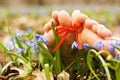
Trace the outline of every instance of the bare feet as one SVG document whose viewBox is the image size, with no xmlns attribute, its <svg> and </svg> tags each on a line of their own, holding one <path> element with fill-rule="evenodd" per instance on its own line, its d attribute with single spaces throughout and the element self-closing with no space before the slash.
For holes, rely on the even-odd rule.
<svg viewBox="0 0 120 80">
<path fill-rule="evenodd" d="M 66 11 L 62 11 L 58 12 L 57 11 L 53 11 L 52 15 L 52 19 L 46 24 L 45 23 L 44 29 L 45 31 L 44 36 L 49 38 L 50 42 L 49 40 L 48 45 L 52 45 L 54 41 L 54 37 L 53 33 L 51 29 L 51 21 L 53 21 L 53 23 L 54 23 L 56 27 L 71 27 L 75 24 L 81 24 L 82 22 L 83 26 L 83 27 L 78 30 L 79 34 L 79 39 L 82 43 L 82 44 L 86 43 L 90 45 L 90 46 L 95 48 L 99 50 L 104 49 L 102 50 L 106 50 L 108 51 L 114 56 L 120 53 L 115 49 L 114 48 L 112 44 L 114 44 L 114 40 L 112 40 L 112 35 L 111 31 L 107 29 L 104 25 L 100 24 L 97 22 L 93 20 L 88 18 L 88 16 L 87 16 L 79 11 L 80 10 L 76 10 L 72 13 L 72 17 L 70 17 L 70 16 Z M 67 37 L 64 43 L 62 44 L 64 45 L 62 49 L 65 49 L 62 51 L 66 50 L 64 51 L 68 51 L 69 50 L 71 45 L 74 40 L 75 42 L 75 33 L 73 32 L 71 32 Z M 69 55 L 65 53 L 65 55 L 63 51 L 63 53 L 64 55 L 67 56 Z"/>
</svg>

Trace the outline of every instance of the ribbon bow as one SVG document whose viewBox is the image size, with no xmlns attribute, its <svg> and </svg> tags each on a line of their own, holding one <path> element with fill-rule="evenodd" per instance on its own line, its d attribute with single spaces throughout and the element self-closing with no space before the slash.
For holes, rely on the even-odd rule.
<svg viewBox="0 0 120 80">
<path fill-rule="evenodd" d="M 81 41 L 79 40 L 78 35 L 78 29 L 82 27 L 84 25 L 82 24 L 74 24 L 74 26 L 72 27 L 67 27 L 57 28 L 57 32 L 56 32 L 59 36 L 59 34 L 63 34 L 62 38 L 61 38 L 59 43 L 57 45 L 53 50 L 54 53 L 62 44 L 66 38 L 69 33 L 74 31 L 75 32 L 76 40 L 78 44 L 78 48 L 81 49 L 82 49 Z"/>
</svg>

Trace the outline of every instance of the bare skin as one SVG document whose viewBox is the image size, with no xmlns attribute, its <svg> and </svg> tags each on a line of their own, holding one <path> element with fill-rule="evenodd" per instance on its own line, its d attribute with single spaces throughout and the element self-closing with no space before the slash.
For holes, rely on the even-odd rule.
<svg viewBox="0 0 120 80">
<path fill-rule="evenodd" d="M 68 27 L 68 28 L 73 26 L 73 25 L 77 23 L 77 24 L 81 24 L 82 22 L 83 26 L 83 27 L 78 30 L 79 32 L 79 40 L 81 40 L 82 44 L 85 43 L 89 44 L 90 46 L 95 48 L 97 49 L 99 48 L 95 46 L 95 42 L 96 43 L 100 41 L 104 44 L 103 50 L 107 50 L 109 52 L 114 56 L 120 54 L 115 48 L 115 50 L 111 52 L 110 48 L 110 44 L 114 42 L 114 41 L 110 39 L 112 39 L 112 35 L 111 31 L 104 26 L 105 25 L 100 24 L 96 21 L 91 19 L 86 15 L 82 13 L 78 10 L 75 10 L 72 14 L 72 16 L 69 15 L 66 11 L 62 11 L 58 12 L 59 11 L 53 11 L 52 15 L 52 19 L 47 23 L 45 24 L 44 29 L 45 31 L 44 36 L 49 38 L 50 41 L 46 44 L 51 45 L 52 45 L 54 41 L 54 37 L 53 33 L 51 29 L 51 22 L 52 20 L 55 25 L 55 27 Z M 68 50 L 70 49 L 71 45 L 75 39 L 75 33 L 73 32 L 69 34 L 64 42 L 62 46 L 62 51 L 65 51 L 62 53 L 66 58 L 66 56 L 68 57 L 69 56 L 70 57 L 68 53 L 67 55 Z"/>
</svg>

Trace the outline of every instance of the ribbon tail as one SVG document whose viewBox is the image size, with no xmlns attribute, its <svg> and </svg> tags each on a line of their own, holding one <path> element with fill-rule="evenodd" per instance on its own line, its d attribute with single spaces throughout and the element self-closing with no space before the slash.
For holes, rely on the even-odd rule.
<svg viewBox="0 0 120 80">
<path fill-rule="evenodd" d="M 78 37 L 78 32 L 76 32 L 76 40 L 78 44 L 78 48 L 81 49 L 83 48 L 81 42 Z"/>
<path fill-rule="evenodd" d="M 68 32 L 66 32 L 63 36 L 60 41 L 57 45 L 53 50 L 52 52 L 55 52 L 62 44 L 66 38 L 68 34 Z"/>
</svg>

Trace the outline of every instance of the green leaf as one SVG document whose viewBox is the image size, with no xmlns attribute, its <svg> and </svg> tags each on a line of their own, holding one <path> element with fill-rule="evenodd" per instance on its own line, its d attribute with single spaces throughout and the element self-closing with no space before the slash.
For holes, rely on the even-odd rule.
<svg viewBox="0 0 120 80">
<path fill-rule="evenodd" d="M 7 54 L 15 57 L 21 59 L 24 63 L 28 63 L 28 61 L 22 56 L 14 52 L 6 52 Z"/>
<path fill-rule="evenodd" d="M 31 32 L 27 34 L 23 34 L 23 37 L 26 37 L 30 40 L 34 38 L 34 33 L 36 32 Z"/>
<path fill-rule="evenodd" d="M 49 51 L 49 50 L 46 49 L 43 44 L 45 43 L 39 41 L 38 44 L 42 50 L 43 52 L 41 53 L 45 53 L 46 57 L 54 64 L 52 65 L 56 65 L 53 57 Z M 41 51 L 40 48 L 39 50 Z"/>
<path fill-rule="evenodd" d="M 44 64 L 46 77 L 47 80 L 50 80 L 50 73 L 49 68 L 49 64 Z"/>
<path fill-rule="evenodd" d="M 5 70 L 6 69 L 13 63 L 15 62 L 11 61 L 9 62 L 2 68 L 1 72 L 2 74 Z"/>
<path fill-rule="evenodd" d="M 100 80 L 95 73 L 92 67 L 91 60 L 91 55 L 89 50 L 87 57 L 87 63 L 89 68 L 93 74 L 96 78 L 98 80 Z"/>
<path fill-rule="evenodd" d="M 112 80 L 111 77 L 108 67 L 107 63 L 105 61 L 100 54 L 106 54 L 104 53 L 109 54 L 107 51 L 103 50 L 100 50 L 98 53 L 96 50 L 92 49 L 90 49 L 88 53 L 87 59 L 88 65 L 91 71 L 97 79 L 99 79 L 93 70 L 91 65 L 89 61 L 90 59 L 90 53 L 93 52 L 100 60 L 101 61 L 106 73 L 108 80 Z"/>
<path fill-rule="evenodd" d="M 29 46 L 26 51 L 26 56 L 24 57 L 28 57 L 29 62 L 32 63 L 32 58 L 31 47 Z"/>
<path fill-rule="evenodd" d="M 9 52 L 5 46 L 0 42 L 0 47 L 3 48 L 5 55 L 8 51 Z M 9 56 L 12 61 L 13 61 L 13 58 L 10 54 Z"/>
<path fill-rule="evenodd" d="M 0 63 L 0 76 L 2 73 L 2 67 Z"/>
<path fill-rule="evenodd" d="M 17 44 L 19 48 L 23 48 L 22 43 L 15 35 L 16 44 Z"/>
<path fill-rule="evenodd" d="M 58 49 L 55 53 L 55 57 L 56 65 L 55 70 L 57 76 L 61 71 L 61 64 L 60 53 L 60 49 Z M 54 23 L 52 21 L 52 28 L 55 38 L 55 45 L 54 43 L 55 47 L 59 42 L 59 37 L 57 36 Z"/>
<path fill-rule="evenodd" d="M 0 42 L 0 47 L 4 49 L 2 50 L 6 51 L 4 52 L 8 51 L 6 47 Z"/>
<path fill-rule="evenodd" d="M 30 62 L 22 64 L 24 65 L 25 72 L 24 70 L 24 73 L 21 75 L 24 76 L 25 76 L 32 73 L 33 69 Z"/>
<path fill-rule="evenodd" d="M 114 47 L 120 51 L 120 47 L 118 46 L 116 46 Z"/>
<path fill-rule="evenodd" d="M 115 70 L 116 74 L 116 80 L 120 80 L 120 63 L 117 63 L 116 67 L 117 65 L 116 70 L 116 72 Z M 119 55 L 119 59 L 120 61 L 120 57 Z"/>
</svg>

